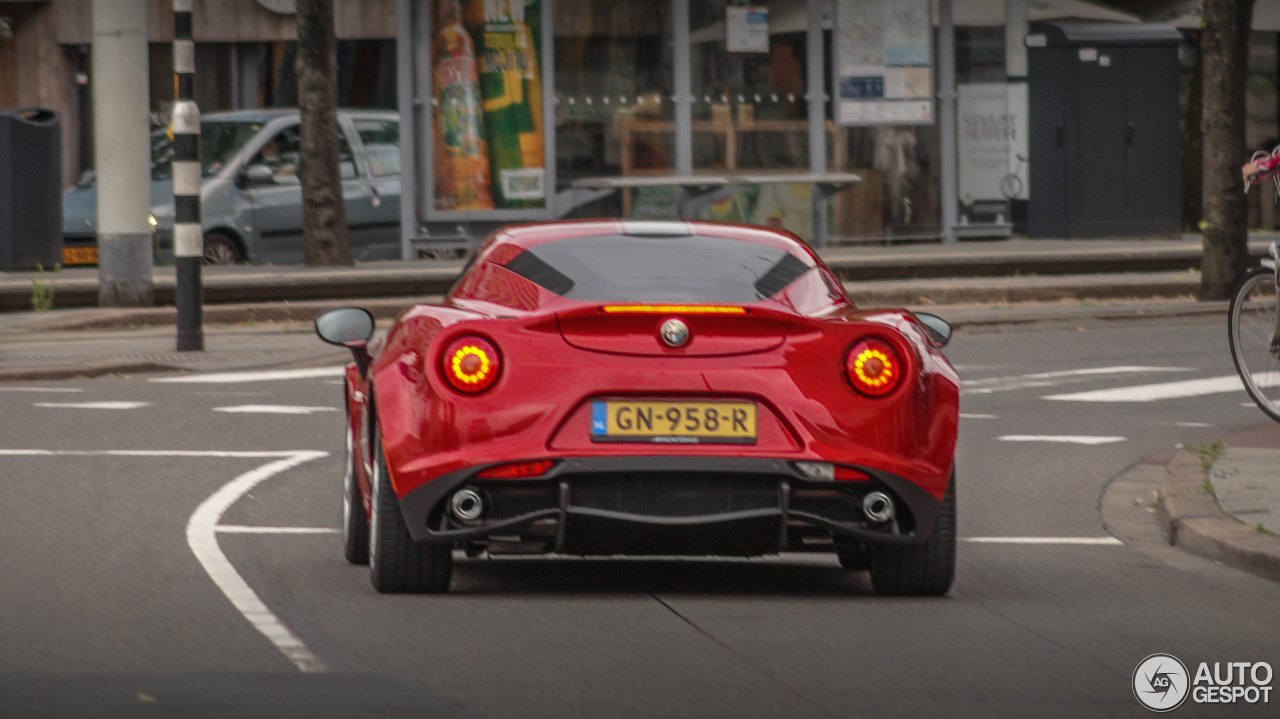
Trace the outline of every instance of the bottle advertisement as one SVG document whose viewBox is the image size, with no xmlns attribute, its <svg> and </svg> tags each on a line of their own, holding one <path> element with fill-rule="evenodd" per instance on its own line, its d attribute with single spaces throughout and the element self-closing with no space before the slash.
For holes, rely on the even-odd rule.
<svg viewBox="0 0 1280 719">
<path fill-rule="evenodd" d="M 439 210 L 479 210 L 544 208 L 546 202 L 541 60 L 541 0 L 435 0 L 432 58 L 434 67 L 435 207 Z"/>
</svg>

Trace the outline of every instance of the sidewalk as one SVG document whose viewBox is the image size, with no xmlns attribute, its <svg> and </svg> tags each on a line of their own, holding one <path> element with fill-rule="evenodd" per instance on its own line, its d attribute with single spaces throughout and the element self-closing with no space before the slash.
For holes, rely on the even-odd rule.
<svg viewBox="0 0 1280 719">
<path fill-rule="evenodd" d="M 1280 464 L 1280 423 L 1273 422 L 1227 435 L 1215 441 L 1182 447 L 1173 454 L 1161 479 L 1156 509 L 1161 526 L 1169 543 L 1191 553 L 1276 581 L 1280 581 L 1280 488 L 1276 469 Z"/>
</svg>

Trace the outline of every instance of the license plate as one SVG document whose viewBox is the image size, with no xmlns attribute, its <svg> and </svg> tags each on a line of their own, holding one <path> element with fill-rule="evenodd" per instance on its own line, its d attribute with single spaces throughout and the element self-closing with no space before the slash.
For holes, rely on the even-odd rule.
<svg viewBox="0 0 1280 719">
<path fill-rule="evenodd" d="M 591 438 L 593 442 L 617 442 L 687 444 L 717 443 L 724 444 L 754 444 L 757 434 L 757 409 L 755 403 L 747 402 L 632 401 L 615 400 L 592 402 Z"/>
<path fill-rule="evenodd" d="M 63 266 L 72 265 L 98 264 L 98 249 L 95 245 L 89 247 L 64 247 L 62 253 L 62 262 Z"/>
</svg>

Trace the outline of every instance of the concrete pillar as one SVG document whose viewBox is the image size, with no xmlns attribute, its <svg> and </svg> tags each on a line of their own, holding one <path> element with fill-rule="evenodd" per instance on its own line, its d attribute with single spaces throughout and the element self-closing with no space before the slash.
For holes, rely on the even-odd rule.
<svg viewBox="0 0 1280 719">
<path fill-rule="evenodd" d="M 99 304 L 103 306 L 128 307 L 154 305 L 150 216 L 149 79 L 146 34 L 146 0 L 95 0 L 91 5 L 93 39 L 92 82 L 97 200 L 99 263 Z"/>
<path fill-rule="evenodd" d="M 1029 27 L 1027 0 L 1005 0 L 1006 10 L 1005 44 L 1006 48 L 1006 75 L 1010 80 L 1025 79 L 1027 75 L 1027 50 L 1025 44 L 1025 40 Z"/>
<path fill-rule="evenodd" d="M 941 239 L 943 244 L 953 244 L 958 240 L 954 229 L 958 223 L 958 157 L 955 41 L 952 6 L 952 0 L 939 0 L 938 54 L 939 82 L 939 115 L 941 207 Z"/>
</svg>

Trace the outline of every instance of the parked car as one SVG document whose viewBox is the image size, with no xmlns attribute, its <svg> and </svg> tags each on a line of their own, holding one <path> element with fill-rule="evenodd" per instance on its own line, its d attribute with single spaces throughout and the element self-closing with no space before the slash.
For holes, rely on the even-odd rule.
<svg viewBox="0 0 1280 719">
<path fill-rule="evenodd" d="M 299 263 L 303 260 L 302 195 L 296 172 L 301 144 L 300 119 L 297 110 L 267 109 L 212 113 L 202 118 L 200 150 L 203 176 L 201 204 L 205 260 L 207 264 L 254 263 Z M 340 168 L 353 259 L 396 259 L 401 258 L 399 117 L 392 111 L 339 110 Z M 90 172 L 64 194 L 64 265 L 97 263 L 96 228 L 96 180 Z M 172 187 L 172 140 L 164 129 L 151 134 L 151 202 L 157 260 L 172 259 L 173 192 Z"/>
<path fill-rule="evenodd" d="M 441 305 L 418 305 L 400 314 L 379 343 L 370 344 L 374 318 L 362 308 L 332 309 L 315 320 L 321 339 L 353 350 L 345 378 L 344 544 L 347 561 L 368 565 L 378 592 L 446 591 L 456 548 L 470 555 L 527 553 L 751 556 L 789 551 L 833 552 L 847 570 L 868 570 L 879 594 L 938 595 L 952 584 L 956 546 L 954 457 L 958 423 L 958 376 L 941 351 L 951 327 L 939 317 L 900 309 L 859 309 L 804 241 L 783 231 L 734 224 L 608 220 L 510 226 L 489 237 Z"/>
</svg>

